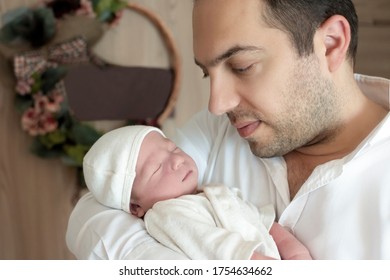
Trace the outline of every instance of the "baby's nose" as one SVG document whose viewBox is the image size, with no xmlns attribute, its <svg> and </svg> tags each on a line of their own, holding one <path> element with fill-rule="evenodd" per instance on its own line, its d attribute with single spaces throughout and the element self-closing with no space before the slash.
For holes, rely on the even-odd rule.
<svg viewBox="0 0 390 280">
<path fill-rule="evenodd" d="M 178 170 L 182 164 L 183 164 L 184 160 L 182 156 L 176 154 L 172 156 L 172 169 L 174 170 Z"/>
</svg>

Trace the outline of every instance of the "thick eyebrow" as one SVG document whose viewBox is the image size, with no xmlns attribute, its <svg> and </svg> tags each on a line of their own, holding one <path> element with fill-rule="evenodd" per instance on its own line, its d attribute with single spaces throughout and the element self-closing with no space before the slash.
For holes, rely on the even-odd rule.
<svg viewBox="0 0 390 280">
<path fill-rule="evenodd" d="M 205 68 L 206 66 L 211 67 L 215 66 L 222 62 L 222 61 L 226 60 L 240 52 L 255 51 L 262 51 L 263 49 L 258 47 L 252 46 L 236 46 L 229 49 L 225 52 L 215 58 L 205 65 L 203 65 L 195 58 L 194 60 L 196 65 L 197 65 L 201 68 Z"/>
</svg>

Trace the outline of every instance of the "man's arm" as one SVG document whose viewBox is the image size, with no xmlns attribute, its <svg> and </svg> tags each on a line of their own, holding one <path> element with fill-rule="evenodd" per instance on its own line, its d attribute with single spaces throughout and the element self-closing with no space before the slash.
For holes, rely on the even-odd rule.
<svg viewBox="0 0 390 280">
<path fill-rule="evenodd" d="M 186 257 L 163 246 L 147 234 L 142 220 L 134 217 L 124 211 L 108 208 L 97 202 L 91 193 L 87 193 L 79 200 L 70 217 L 66 235 L 66 240 L 68 247 L 77 259 L 145 259 L 186 259 Z"/>
</svg>

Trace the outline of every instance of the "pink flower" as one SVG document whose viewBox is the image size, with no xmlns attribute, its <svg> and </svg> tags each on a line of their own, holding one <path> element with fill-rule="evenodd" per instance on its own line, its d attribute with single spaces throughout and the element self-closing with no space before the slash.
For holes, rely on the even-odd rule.
<svg viewBox="0 0 390 280">
<path fill-rule="evenodd" d="M 45 104 L 45 110 L 52 113 L 55 113 L 59 111 L 61 107 L 61 103 L 63 100 L 62 96 L 56 96 L 54 97 L 55 99 L 51 101 L 50 101 Z"/>
<path fill-rule="evenodd" d="M 31 85 L 33 85 L 34 81 L 32 78 L 27 79 L 29 80 L 18 80 L 15 89 L 18 94 L 22 95 L 26 95 L 30 93 L 31 91 Z"/>
<path fill-rule="evenodd" d="M 95 12 L 94 12 L 92 4 L 90 0 L 82 0 L 80 1 L 80 5 L 81 7 L 76 11 L 76 15 L 79 15 L 84 16 L 84 15 L 88 17 L 95 18 L 96 16 Z"/>
<path fill-rule="evenodd" d="M 40 112 L 31 107 L 25 111 L 23 115 L 21 120 L 22 128 L 26 131 L 32 136 L 43 135 L 53 131 L 57 129 L 58 125 L 57 121 L 52 114 L 45 112 Z"/>
<path fill-rule="evenodd" d="M 56 90 L 53 90 L 53 91 L 48 94 L 50 95 L 43 95 L 42 93 L 38 93 L 34 95 L 34 106 L 37 111 L 43 111 L 51 113 L 55 113 L 59 111 L 61 108 L 61 103 L 63 102 L 64 98 L 60 91 Z"/>
<path fill-rule="evenodd" d="M 110 22 L 110 26 L 112 27 L 120 25 L 119 24 L 120 20 L 122 17 L 124 13 L 123 10 L 118 10 L 120 11 L 115 12 L 115 16 L 113 20 Z"/>
<path fill-rule="evenodd" d="M 53 92 L 52 96 L 46 96 L 41 93 L 34 94 L 34 106 L 27 109 L 22 116 L 21 120 L 22 128 L 26 131 L 32 136 L 43 135 L 52 132 L 57 129 L 58 123 L 55 117 L 54 113 L 60 109 L 60 105 L 63 100 L 63 96 L 59 93 Z"/>
</svg>

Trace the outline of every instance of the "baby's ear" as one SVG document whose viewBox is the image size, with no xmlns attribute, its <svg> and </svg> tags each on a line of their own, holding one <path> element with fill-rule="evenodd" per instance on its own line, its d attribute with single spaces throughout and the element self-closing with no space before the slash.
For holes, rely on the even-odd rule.
<svg viewBox="0 0 390 280">
<path fill-rule="evenodd" d="M 131 214 L 140 218 L 142 218 L 144 216 L 145 212 L 142 208 L 142 207 L 137 204 L 133 203 L 130 203 L 130 210 Z"/>
</svg>

